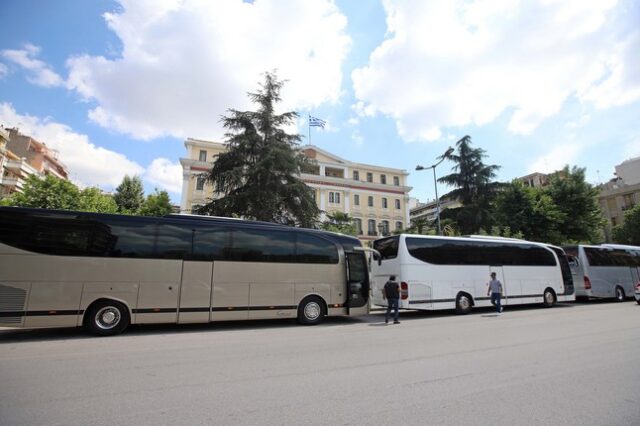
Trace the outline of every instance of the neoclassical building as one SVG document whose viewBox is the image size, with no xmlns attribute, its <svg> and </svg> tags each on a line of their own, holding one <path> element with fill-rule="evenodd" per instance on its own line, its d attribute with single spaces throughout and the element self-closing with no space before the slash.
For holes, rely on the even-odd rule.
<svg viewBox="0 0 640 426">
<path fill-rule="evenodd" d="M 359 238 L 364 241 L 372 240 L 382 235 L 387 235 L 396 230 L 408 227 L 409 221 L 409 192 L 412 188 L 407 185 L 408 172 L 405 170 L 352 162 L 337 156 L 313 145 L 306 145 L 299 148 L 305 155 L 315 161 L 315 167 L 299 176 L 307 185 L 314 189 L 316 202 L 323 215 L 337 211 L 348 213 L 354 220 L 359 232 Z M 179 159 L 183 169 L 183 182 L 181 204 L 181 213 L 192 213 L 194 207 L 205 203 L 214 196 L 213 190 L 202 175 L 210 170 L 218 155 L 226 150 L 224 143 L 189 138 L 185 142 L 187 157 Z"/>
</svg>

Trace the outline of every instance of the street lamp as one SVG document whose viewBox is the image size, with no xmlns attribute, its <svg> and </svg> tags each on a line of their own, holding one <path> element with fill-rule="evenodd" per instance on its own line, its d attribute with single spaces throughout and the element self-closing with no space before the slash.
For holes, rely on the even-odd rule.
<svg viewBox="0 0 640 426">
<path fill-rule="evenodd" d="M 435 192 L 436 202 L 436 211 L 437 227 L 438 235 L 441 235 L 440 212 L 440 204 L 438 195 L 437 190 L 437 183 L 435 169 L 440 164 L 454 152 L 454 148 L 449 147 L 441 157 L 439 161 L 433 165 L 428 167 L 424 167 L 420 165 L 416 165 L 416 171 L 424 170 L 433 169 L 434 181 Z"/>
</svg>

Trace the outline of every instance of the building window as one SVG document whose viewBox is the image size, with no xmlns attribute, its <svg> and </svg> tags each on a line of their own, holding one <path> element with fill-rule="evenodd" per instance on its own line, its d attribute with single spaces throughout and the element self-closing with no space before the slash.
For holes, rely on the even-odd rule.
<svg viewBox="0 0 640 426">
<path fill-rule="evenodd" d="M 329 203 L 332 204 L 340 204 L 340 193 L 338 192 L 329 192 Z"/>
<path fill-rule="evenodd" d="M 353 180 L 358 181 L 359 181 L 359 172 L 357 171 L 353 171 Z"/>
<path fill-rule="evenodd" d="M 368 206 L 370 207 L 374 207 L 374 201 L 373 196 L 369 196 L 368 199 Z"/>
<path fill-rule="evenodd" d="M 611 217 L 611 222 L 612 226 L 617 226 L 617 222 L 616 217 Z"/>
<path fill-rule="evenodd" d="M 373 181 L 373 173 L 369 172 L 367 172 L 367 182 L 368 182 L 372 183 Z"/>
<path fill-rule="evenodd" d="M 382 201 L 382 207 L 383 209 L 387 209 L 388 207 L 387 198 L 384 198 L 383 196 Z"/>
<path fill-rule="evenodd" d="M 400 184 L 400 180 L 398 176 L 394 176 L 393 178 L 393 182 L 395 186 L 399 186 Z"/>
<path fill-rule="evenodd" d="M 359 206 L 360 204 L 360 199 L 358 194 L 355 194 L 354 197 L 354 204 L 355 206 Z"/>
<path fill-rule="evenodd" d="M 385 236 L 389 235 L 389 221 L 385 220 L 383 220 L 382 223 L 382 234 Z"/>
<path fill-rule="evenodd" d="M 362 225 L 362 220 L 357 218 L 355 219 L 354 220 L 354 224 L 356 228 L 358 236 L 363 234 Z"/>
<path fill-rule="evenodd" d="M 403 229 L 403 223 L 400 221 L 396 221 L 395 229 L 398 231 Z"/>
<path fill-rule="evenodd" d="M 368 222 L 368 234 L 369 236 L 373 236 L 377 235 L 376 232 L 376 221 L 372 219 L 369 219 Z"/>
<path fill-rule="evenodd" d="M 202 191 L 204 188 L 205 179 L 203 177 L 199 176 L 198 175 L 196 182 L 196 190 L 198 191 Z"/>
<path fill-rule="evenodd" d="M 382 174 L 381 176 L 380 174 L 380 182 L 381 184 L 385 184 L 387 183 L 386 180 L 386 175 Z"/>
<path fill-rule="evenodd" d="M 398 210 L 402 209 L 401 208 L 401 204 L 400 199 L 395 199 L 395 208 Z"/>
<path fill-rule="evenodd" d="M 208 161 L 207 160 L 207 151 L 205 150 L 200 150 L 199 153 L 199 161 L 204 162 Z"/>
</svg>

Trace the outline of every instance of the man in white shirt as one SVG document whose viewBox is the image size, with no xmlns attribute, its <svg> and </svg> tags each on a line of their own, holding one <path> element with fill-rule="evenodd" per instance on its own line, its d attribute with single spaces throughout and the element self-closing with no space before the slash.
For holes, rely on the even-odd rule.
<svg viewBox="0 0 640 426">
<path fill-rule="evenodd" d="M 491 302 L 495 307 L 496 305 L 497 313 L 498 314 L 502 313 L 501 299 L 503 291 L 502 283 L 496 279 L 496 273 L 492 271 L 491 275 L 491 279 L 488 285 L 488 291 L 487 295 L 491 297 Z"/>
</svg>

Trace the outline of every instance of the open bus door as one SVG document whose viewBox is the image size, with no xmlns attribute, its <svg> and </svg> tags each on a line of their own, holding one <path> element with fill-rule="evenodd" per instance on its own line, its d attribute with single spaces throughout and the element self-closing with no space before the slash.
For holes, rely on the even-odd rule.
<svg viewBox="0 0 640 426">
<path fill-rule="evenodd" d="M 358 250 L 359 251 L 346 252 L 347 298 L 345 305 L 347 309 L 347 313 L 351 314 L 354 309 L 363 308 L 363 313 L 368 313 L 370 286 L 368 267 L 366 256 L 364 251 Z"/>
</svg>

